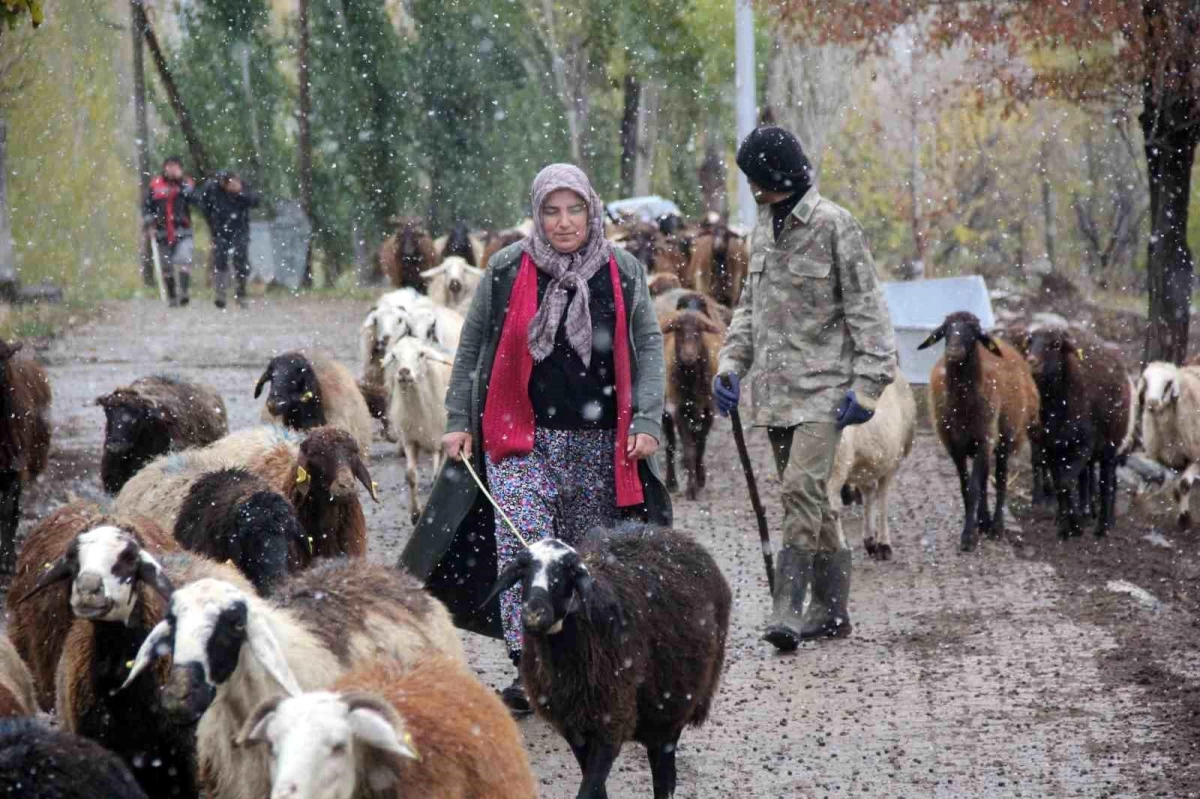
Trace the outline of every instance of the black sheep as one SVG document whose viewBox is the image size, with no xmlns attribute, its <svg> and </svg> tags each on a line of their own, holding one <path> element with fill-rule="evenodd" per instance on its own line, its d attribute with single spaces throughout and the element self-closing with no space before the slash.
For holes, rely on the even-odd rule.
<svg viewBox="0 0 1200 799">
<path fill-rule="evenodd" d="M 570 744 L 583 772 L 578 797 L 604 797 L 606 779 L 623 743 L 632 740 L 647 746 L 656 799 L 673 796 L 676 781 L 675 750 L 684 726 L 703 724 L 709 714 L 722 671 L 731 605 L 731 590 L 712 557 L 686 534 L 630 524 L 616 530 L 593 530 L 576 550 L 555 538 L 541 541 L 524 550 L 498 577 L 491 599 L 513 585 L 523 585 L 522 619 L 526 638 L 519 667 L 528 696 L 537 698 L 536 708 Z"/>
<path fill-rule="evenodd" d="M 1060 537 L 1078 536 L 1092 500 L 1091 482 L 1094 465 L 1098 466 L 1099 513 L 1095 533 L 1102 537 L 1115 521 L 1116 473 L 1119 450 L 1130 429 L 1132 394 L 1130 383 L 1118 358 L 1101 346 L 1078 340 L 1077 335 L 1065 329 L 1044 329 L 1030 334 L 1027 359 L 1038 387 L 1041 402 L 1038 430 L 1044 460 L 1048 465 L 1058 502 L 1058 525 Z"/>
<path fill-rule="evenodd" d="M 444 260 L 449 256 L 457 256 L 463 258 L 470 266 L 478 266 L 468 228 L 465 224 L 458 223 L 450 231 L 440 254 L 440 260 Z"/>
<path fill-rule="evenodd" d="M 181 508 L 174 531 L 175 538 L 183 547 L 218 561 L 231 560 L 254 585 L 259 594 L 266 595 L 290 572 L 300 568 L 300 561 L 289 557 L 289 551 L 310 546 L 290 501 L 270 488 L 265 480 L 243 469 L 231 468 L 204 475 L 191 486 Z"/>
<path fill-rule="evenodd" d="M 30 799 L 146 799 L 146 795 L 137 784 L 123 763 L 114 755 L 92 741 L 50 729 L 31 719 L 0 720 L 0 795 Z"/>
</svg>

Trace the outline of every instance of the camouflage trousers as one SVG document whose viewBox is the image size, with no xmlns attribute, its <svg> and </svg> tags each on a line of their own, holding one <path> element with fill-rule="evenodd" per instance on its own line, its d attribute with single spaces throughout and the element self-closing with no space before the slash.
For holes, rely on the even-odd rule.
<svg viewBox="0 0 1200 799">
<path fill-rule="evenodd" d="M 792 427 L 768 427 L 768 433 L 775 462 L 780 477 L 783 509 L 782 545 L 808 550 L 830 552 L 848 548 L 842 531 L 840 515 L 830 502 L 827 486 L 832 470 L 840 433 L 834 423 L 807 423 Z"/>
</svg>

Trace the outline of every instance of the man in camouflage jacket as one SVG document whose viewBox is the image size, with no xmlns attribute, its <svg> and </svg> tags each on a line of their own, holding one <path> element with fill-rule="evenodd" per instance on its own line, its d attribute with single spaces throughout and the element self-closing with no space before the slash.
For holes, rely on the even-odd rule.
<svg viewBox="0 0 1200 799">
<path fill-rule="evenodd" d="M 810 166 L 796 137 L 782 128 L 767 127 L 754 130 L 740 146 L 737 162 L 750 181 L 759 208 L 746 284 L 722 349 L 714 391 L 719 411 L 726 414 L 740 399 L 740 379 L 752 370 L 751 414 L 754 425 L 766 427 L 781 480 L 784 511 L 782 546 L 777 556 L 773 611 L 764 638 L 783 651 L 795 649 L 802 639 L 846 636 L 852 631 L 847 608 L 852 557 L 826 489 L 842 428 L 869 420 L 896 367 L 893 328 L 862 229 L 849 212 L 819 195 L 810 182 Z M 814 596 L 803 614 L 805 592 L 811 582 Z"/>
</svg>

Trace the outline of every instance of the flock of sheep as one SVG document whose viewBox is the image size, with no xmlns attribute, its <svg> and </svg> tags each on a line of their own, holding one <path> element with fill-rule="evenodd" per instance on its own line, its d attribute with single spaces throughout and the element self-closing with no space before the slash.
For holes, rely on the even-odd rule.
<svg viewBox="0 0 1200 799">
<path fill-rule="evenodd" d="M 0 637 L 0 783 L 0 792 L 40 799 L 82 796 L 348 799 L 352 797 L 531 797 L 537 790 L 519 730 L 497 697 L 472 675 L 449 613 L 403 570 L 367 562 L 369 536 L 360 496 L 380 499 L 367 465 L 376 418 L 404 454 L 412 520 L 420 516 L 417 463 L 426 452 L 439 470 L 445 393 L 467 306 L 494 248 L 520 235 L 510 230 L 479 240 L 458 228 L 441 244 L 404 221 L 378 255 L 394 286 L 373 305 L 359 329 L 360 375 L 316 352 L 293 351 L 271 358 L 253 391 L 259 398 L 268 385 L 261 427 L 229 432 L 223 399 L 208 387 L 167 376 L 144 377 L 97 399 L 107 418 L 100 481 L 114 498 L 108 509 L 76 501 L 43 518 L 15 549 L 21 483 L 44 469 L 50 441 L 50 384 L 41 366 L 0 341 L 0 567 L 13 574 L 7 598 L 8 637 Z M 583 773 L 580 796 L 601 796 L 614 759 L 628 740 L 648 748 L 656 798 L 674 795 L 676 746 L 683 728 L 706 720 L 721 675 L 731 606 L 730 589 L 711 555 L 684 533 L 633 526 L 592 533 L 574 547 L 552 538 L 530 546 L 499 576 L 492 594 L 521 583 L 527 639 L 521 675 L 537 709 L 570 744 Z M 1181 520 L 1200 467 L 1200 439 L 1188 417 L 1200 410 L 1200 368 L 1150 364 L 1134 387 L 1115 352 L 1075 329 L 1010 330 L 994 337 L 969 313 L 949 316 L 922 346 L 947 343 L 930 381 L 934 427 L 959 471 L 964 504 L 963 550 L 974 548 L 978 534 L 1001 534 L 1009 462 L 1029 440 L 1036 491 L 1057 498 L 1061 535 L 1077 535 L 1090 515 L 1101 535 L 1113 524 L 1116 462 L 1141 436 L 1147 455 L 1178 471 Z M 609 234 L 652 267 L 651 289 L 663 332 L 668 384 L 664 425 L 669 487 L 677 491 L 677 447 L 690 500 L 706 485 L 705 444 L 714 419 L 711 386 L 718 352 L 745 277 L 746 241 L 715 220 L 700 226 L 613 225 Z M 918 409 L 910 385 L 898 374 L 871 421 L 842 435 L 828 489 L 832 499 L 860 490 L 865 504 L 864 545 L 874 558 L 891 558 L 887 490 L 912 446 Z M 57 714 L 57 730 L 31 718 L 40 710 Z M 990 514 L 986 489 L 993 462 L 996 498 Z"/>
</svg>

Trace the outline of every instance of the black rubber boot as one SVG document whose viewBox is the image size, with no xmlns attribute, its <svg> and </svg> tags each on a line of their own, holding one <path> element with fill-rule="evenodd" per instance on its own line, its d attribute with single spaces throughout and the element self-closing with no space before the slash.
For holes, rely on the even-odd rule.
<svg viewBox="0 0 1200 799">
<path fill-rule="evenodd" d="M 173 274 L 168 274 L 163 277 L 169 307 L 178 307 L 178 302 L 176 291 L 176 282 Z"/>
<path fill-rule="evenodd" d="M 516 719 L 526 718 L 532 714 L 533 710 L 522 684 L 519 671 L 520 657 L 521 652 L 509 652 L 510 659 L 518 669 L 518 673 L 511 685 L 499 692 L 502 702 L 509 710 L 511 715 Z"/>
<path fill-rule="evenodd" d="M 187 306 L 190 301 L 189 293 L 190 285 L 190 273 L 181 273 L 179 276 L 179 283 L 180 293 L 179 302 L 181 306 Z"/>
<path fill-rule="evenodd" d="M 794 651 L 800 643 L 802 626 L 802 611 L 806 592 L 813 575 L 814 553 L 794 546 L 785 546 L 779 551 L 775 566 L 775 579 L 772 614 L 762 638 L 781 651 Z"/>
<path fill-rule="evenodd" d="M 813 559 L 813 597 L 805 614 L 800 636 L 804 640 L 825 637 L 846 637 L 853 631 L 848 612 L 848 601 L 851 579 L 851 550 L 845 549 L 830 553 L 826 552 L 817 553 Z"/>
<path fill-rule="evenodd" d="M 240 308 L 247 308 L 246 296 L 247 282 L 247 277 L 243 275 L 237 275 L 235 279 L 235 299 Z"/>
</svg>

